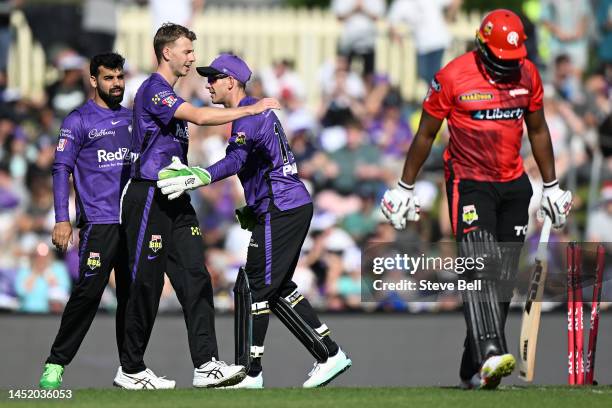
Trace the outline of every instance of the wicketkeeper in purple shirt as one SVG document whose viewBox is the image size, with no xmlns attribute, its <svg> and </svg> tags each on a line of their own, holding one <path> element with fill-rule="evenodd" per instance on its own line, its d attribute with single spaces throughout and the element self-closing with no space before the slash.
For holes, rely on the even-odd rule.
<svg viewBox="0 0 612 408">
<path fill-rule="evenodd" d="M 237 174 L 244 189 L 247 205 L 236 212 L 242 227 L 252 231 L 245 268 L 240 269 L 234 291 L 236 295 L 236 362 L 248 367 L 248 376 L 235 388 L 263 388 L 263 378 L 261 360 L 264 350 L 264 340 L 268 325 L 270 311 L 274 312 L 317 360 L 304 385 L 309 388 L 325 385 L 351 366 L 351 361 L 331 338 L 329 328 L 320 322 L 316 313 L 292 280 L 302 245 L 307 235 L 313 212 L 312 199 L 299 178 L 295 159 L 280 122 L 273 111 L 267 110 L 259 114 L 235 120 L 225 157 L 207 168 L 188 167 L 177 157 L 173 158 L 173 163 L 160 171 L 158 185 L 171 201 L 180 199 L 185 191 L 209 184 Z M 196 68 L 199 74 L 208 78 L 208 87 L 214 103 L 222 104 L 228 109 L 252 106 L 258 101 L 246 95 L 245 86 L 252 73 L 245 62 L 235 55 L 221 54 L 209 66 Z"/>
</svg>

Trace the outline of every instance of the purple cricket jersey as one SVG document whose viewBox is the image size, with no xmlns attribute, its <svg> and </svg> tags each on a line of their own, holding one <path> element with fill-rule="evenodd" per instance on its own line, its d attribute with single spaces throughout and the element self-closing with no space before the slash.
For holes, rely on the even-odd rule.
<svg viewBox="0 0 612 408">
<path fill-rule="evenodd" d="M 270 204 L 274 204 L 281 211 L 287 210 L 301 206 L 311 202 L 310 196 L 304 185 L 299 179 L 296 162 L 278 118 L 272 110 L 257 115 L 244 117 L 233 122 L 231 135 L 225 158 L 207 168 L 211 175 L 213 182 L 237 174 L 243 186 L 247 203 L 259 216 L 268 212 Z M 256 98 L 246 97 L 240 101 L 239 106 L 251 105 L 257 102 Z"/>
<path fill-rule="evenodd" d="M 124 107 L 114 110 L 101 107 L 91 99 L 85 104 L 71 112 L 64 120 L 61 127 L 52 171 L 53 176 L 54 205 L 56 222 L 69 221 L 68 207 L 69 195 L 69 175 L 73 173 L 73 178 L 76 194 L 77 226 L 82 227 L 85 223 L 100 224 L 112 224 L 119 223 L 120 215 L 119 205 L 121 192 L 129 177 L 131 157 L 129 150 L 132 126 L 132 111 Z"/>
<path fill-rule="evenodd" d="M 164 167 L 170 164 L 172 156 L 178 156 L 183 163 L 187 165 L 187 156 L 189 137 L 187 125 L 185 121 L 174 118 L 175 111 L 185 101 L 176 94 L 171 86 L 159 73 L 154 73 L 139 87 L 134 100 L 133 125 L 131 149 L 136 159 L 132 167 L 131 177 L 135 179 L 152 180 L 158 180 L 158 172 Z"/>
</svg>

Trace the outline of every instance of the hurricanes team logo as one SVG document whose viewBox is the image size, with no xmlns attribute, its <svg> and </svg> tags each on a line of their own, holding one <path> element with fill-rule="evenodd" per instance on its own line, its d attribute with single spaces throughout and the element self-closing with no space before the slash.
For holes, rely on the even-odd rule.
<svg viewBox="0 0 612 408">
<path fill-rule="evenodd" d="M 101 266 L 101 264 L 100 253 L 90 252 L 87 261 L 87 266 L 92 270 Z"/>
<path fill-rule="evenodd" d="M 238 145 L 244 145 L 246 142 L 246 134 L 243 132 L 237 132 L 236 138 L 235 140 Z"/>
<path fill-rule="evenodd" d="M 519 36 L 517 32 L 513 31 L 507 35 L 507 42 L 512 45 L 516 47 L 518 47 Z"/>
<path fill-rule="evenodd" d="M 156 253 L 157 252 L 162 248 L 162 239 L 161 235 L 152 235 L 149 244 L 149 249 Z"/>
<path fill-rule="evenodd" d="M 463 214 L 462 218 L 464 223 L 471 225 L 473 222 L 479 220 L 478 215 L 476 209 L 474 205 L 465 205 L 467 206 L 463 206 Z"/>
</svg>

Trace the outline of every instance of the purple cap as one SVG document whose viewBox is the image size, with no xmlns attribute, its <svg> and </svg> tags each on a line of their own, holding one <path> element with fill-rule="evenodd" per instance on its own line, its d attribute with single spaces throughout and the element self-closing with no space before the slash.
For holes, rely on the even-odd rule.
<svg viewBox="0 0 612 408">
<path fill-rule="evenodd" d="M 197 72 L 202 76 L 206 77 L 220 75 L 226 75 L 230 76 L 245 84 L 250 78 L 252 72 L 244 61 L 235 55 L 231 54 L 220 54 L 209 66 L 196 68 Z"/>
</svg>

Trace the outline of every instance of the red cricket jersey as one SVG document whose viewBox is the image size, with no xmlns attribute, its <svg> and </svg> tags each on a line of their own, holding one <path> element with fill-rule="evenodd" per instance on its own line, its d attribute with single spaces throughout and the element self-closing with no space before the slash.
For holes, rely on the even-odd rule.
<svg viewBox="0 0 612 408">
<path fill-rule="evenodd" d="M 518 178 L 524 171 L 520 152 L 523 130 L 524 114 L 528 111 L 532 112 L 543 108 L 543 90 L 540 76 L 534 64 L 527 60 L 522 64 L 520 81 L 501 84 L 492 82 L 484 73 L 475 51 L 471 51 L 453 60 L 436 74 L 423 104 L 423 109 L 432 116 L 441 119 L 447 118 L 450 137 L 449 144 L 444 153 L 445 171 L 447 180 L 452 170 L 456 179 L 467 179 L 479 181 L 508 181 Z"/>
</svg>

